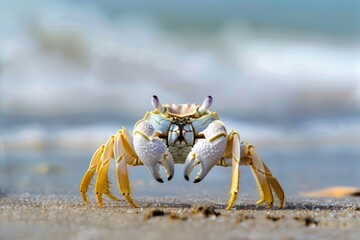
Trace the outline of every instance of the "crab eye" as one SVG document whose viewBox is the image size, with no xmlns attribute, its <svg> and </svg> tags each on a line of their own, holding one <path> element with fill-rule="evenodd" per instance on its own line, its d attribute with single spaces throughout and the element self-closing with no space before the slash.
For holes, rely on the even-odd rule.
<svg viewBox="0 0 360 240">
<path fill-rule="evenodd" d="M 206 98 L 205 99 L 203 103 L 198 109 L 199 110 L 197 110 L 199 114 L 203 114 L 211 105 L 213 100 L 211 96 L 209 96 Z"/>
<path fill-rule="evenodd" d="M 158 108 L 160 102 L 159 101 L 158 97 L 155 95 L 153 95 L 152 100 L 152 106 L 153 104 L 154 108 Z"/>
<path fill-rule="evenodd" d="M 166 110 L 162 105 L 160 102 L 160 101 L 156 95 L 153 95 L 152 99 L 152 103 L 153 107 L 157 109 L 162 113 L 164 113 Z"/>
</svg>

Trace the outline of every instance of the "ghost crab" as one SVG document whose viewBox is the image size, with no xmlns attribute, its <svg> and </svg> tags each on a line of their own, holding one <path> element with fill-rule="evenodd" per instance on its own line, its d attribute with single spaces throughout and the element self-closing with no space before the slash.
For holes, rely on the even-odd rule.
<svg viewBox="0 0 360 240">
<path fill-rule="evenodd" d="M 184 176 L 187 181 L 191 172 L 195 166 L 199 165 L 199 171 L 194 179 L 194 183 L 200 182 L 215 165 L 226 167 L 232 166 L 232 173 L 230 191 L 230 198 L 227 209 L 232 207 L 237 197 L 239 186 L 239 167 L 243 165 L 249 165 L 255 179 L 260 196 L 257 204 L 266 202 L 269 208 L 273 205 L 273 190 L 279 199 L 279 207 L 282 208 L 284 204 L 284 191 L 265 163 L 260 159 L 253 146 L 245 141 L 240 142 L 240 135 L 234 130 L 227 134 L 225 127 L 215 112 L 208 110 L 212 102 L 212 96 L 207 96 L 202 105 L 194 104 L 166 104 L 162 105 L 157 97 L 153 95 L 152 102 L 155 109 L 145 114 L 144 118 L 138 121 L 134 127 L 133 136 L 124 128 L 120 130 L 109 138 L 106 144 L 99 147 L 93 155 L 88 169 L 84 176 L 80 185 L 80 193 L 85 203 L 89 203 L 86 194 L 93 176 L 97 173 L 95 185 L 95 191 L 98 204 L 103 207 L 102 194 L 106 195 L 113 200 L 120 200 L 110 192 L 108 177 L 109 162 L 113 158 L 116 163 L 116 174 L 119 189 L 126 201 L 133 207 L 137 207 L 130 194 L 130 186 L 127 165 L 133 166 L 144 165 L 158 182 L 163 182 L 160 172 L 160 164 L 165 168 L 168 180 L 172 179 L 174 172 L 174 163 L 184 163 Z"/>
</svg>

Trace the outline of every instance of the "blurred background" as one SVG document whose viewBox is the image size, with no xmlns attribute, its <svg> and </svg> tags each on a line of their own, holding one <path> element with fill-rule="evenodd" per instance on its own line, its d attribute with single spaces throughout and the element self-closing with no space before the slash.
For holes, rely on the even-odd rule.
<svg viewBox="0 0 360 240">
<path fill-rule="evenodd" d="M 360 185 L 360 1 L 352 0 L 256 1 L 235 0 L 186 2 L 180 0 L 170 1 L 88 1 L 51 1 L 47 0 L 21 1 L 14 0 L 1 3 L 0 12 L 0 189 L 4 192 L 77 194 L 79 184 L 94 151 L 122 126 L 132 130 L 133 124 L 152 108 L 150 100 L 155 93 L 163 103 L 201 103 L 206 96 L 212 95 L 214 100 L 211 110 L 217 111 L 229 131 L 233 128 L 240 132 L 242 138 L 252 143 L 284 187 L 289 196 L 296 196 L 299 192 L 335 185 Z M 143 167 L 131 168 L 130 172 L 136 196 L 156 195 L 169 196 L 188 193 L 219 194 L 227 196 L 230 184 L 231 168 L 214 168 L 202 183 L 194 184 L 185 181 L 182 175 L 183 165 L 176 167 L 175 179 L 159 185 Z M 242 167 L 240 196 L 257 196 L 256 186 L 248 167 Z M 115 171 L 110 171 L 114 190 L 116 186 L 114 178 Z"/>
</svg>

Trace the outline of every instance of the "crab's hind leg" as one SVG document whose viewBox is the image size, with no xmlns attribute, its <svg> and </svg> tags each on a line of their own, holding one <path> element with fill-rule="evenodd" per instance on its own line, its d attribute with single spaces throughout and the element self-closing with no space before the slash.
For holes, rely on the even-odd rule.
<svg viewBox="0 0 360 240">
<path fill-rule="evenodd" d="M 93 156 L 89 165 L 89 167 L 82 180 L 80 186 L 80 193 L 83 199 L 83 200 L 86 204 L 88 203 L 88 199 L 86 195 L 86 191 L 87 192 L 92 179 L 95 173 L 98 169 L 100 165 L 101 161 L 100 162 L 105 146 L 106 145 L 101 145 L 95 152 Z"/>
<path fill-rule="evenodd" d="M 116 173 L 118 184 L 119 190 L 125 199 L 131 206 L 136 208 L 137 206 L 130 195 L 131 191 L 130 190 L 130 185 L 127 166 L 128 164 L 133 166 L 140 165 L 141 163 L 138 158 L 132 146 L 131 136 L 127 132 L 125 128 L 124 128 L 118 132 L 115 137 L 114 153 L 114 157 L 116 162 Z"/>
<path fill-rule="evenodd" d="M 114 156 L 113 150 L 114 146 L 114 140 L 115 136 L 114 135 L 110 136 L 110 137 L 105 145 L 104 150 L 101 156 L 101 165 L 100 165 L 95 185 L 95 191 L 98 204 L 101 207 L 103 207 L 102 194 L 106 195 L 110 198 L 117 201 L 120 200 L 114 196 L 110 191 L 110 188 L 108 178 L 108 170 L 110 165 L 110 161 Z"/>
<path fill-rule="evenodd" d="M 264 202 L 265 200 L 269 207 L 272 207 L 273 199 L 272 191 L 273 189 L 276 195 L 279 199 L 279 207 L 282 208 L 284 204 L 284 192 L 281 186 L 273 175 L 269 169 L 265 164 L 260 158 L 256 152 L 253 146 L 245 141 L 241 143 L 241 148 L 244 155 L 241 160 L 245 162 L 245 165 L 250 165 L 252 172 L 259 190 L 260 199 L 257 204 Z"/>
<path fill-rule="evenodd" d="M 97 174 L 94 190 L 96 194 L 96 198 L 99 206 L 103 208 L 103 202 L 102 195 L 104 194 L 117 202 L 119 199 L 110 192 L 110 186 L 108 178 L 108 172 L 110 164 L 110 160 L 114 157 L 116 164 L 116 173 L 119 189 L 126 201 L 133 207 L 137 207 L 130 195 L 130 186 L 128 174 L 127 165 L 131 165 L 134 166 L 143 164 L 139 160 L 132 146 L 132 141 L 131 137 L 124 127 L 122 130 L 118 131 L 116 135 L 111 135 L 106 144 L 97 149 L 93 156 L 88 169 L 84 176 L 80 185 L 80 193 L 85 203 L 89 203 L 86 194 L 91 181 L 96 172 Z"/>
<path fill-rule="evenodd" d="M 284 204 L 285 196 L 284 192 L 281 186 L 277 180 L 272 174 L 270 170 L 264 162 L 263 163 L 266 173 L 266 175 L 267 179 L 275 193 L 279 200 L 279 208 L 283 208 Z"/>
<path fill-rule="evenodd" d="M 281 186 L 264 162 L 260 159 L 253 146 L 249 144 L 245 141 L 240 143 L 240 136 L 236 131 L 232 131 L 229 135 L 226 149 L 223 158 L 216 164 L 225 167 L 232 166 L 232 174 L 230 192 L 231 195 L 227 209 L 230 209 L 233 205 L 236 199 L 239 187 L 239 178 L 240 174 L 239 170 L 239 166 L 246 165 L 250 165 L 255 181 L 257 185 L 260 196 L 260 200 L 256 203 L 259 204 L 266 201 L 269 207 L 272 207 L 273 201 L 272 189 L 276 195 L 279 199 L 279 207 L 282 208 L 284 204 L 284 199 L 285 197 L 284 192 Z"/>
</svg>

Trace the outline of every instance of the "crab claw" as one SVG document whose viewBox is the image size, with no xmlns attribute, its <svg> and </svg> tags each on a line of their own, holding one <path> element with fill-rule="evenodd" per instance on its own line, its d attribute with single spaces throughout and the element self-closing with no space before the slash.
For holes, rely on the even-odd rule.
<svg viewBox="0 0 360 240">
<path fill-rule="evenodd" d="M 194 146 L 192 150 L 187 157 L 184 168 L 184 178 L 189 181 L 189 176 L 195 166 L 199 165 L 199 171 L 194 179 L 194 183 L 200 182 L 208 173 L 215 164 L 220 160 L 224 153 L 226 148 L 227 139 L 226 138 L 226 131 L 223 125 L 220 121 L 216 120 L 210 124 L 203 132 L 205 139 L 200 139 Z"/>
<path fill-rule="evenodd" d="M 154 177 L 158 182 L 162 183 L 164 182 L 160 173 L 160 166 L 162 165 L 164 168 L 167 175 L 167 180 L 169 181 L 173 178 L 174 172 L 174 165 L 173 160 L 171 154 L 167 153 L 165 155 L 164 153 L 162 159 L 158 161 L 155 159 L 144 158 L 142 161 L 147 168 Z"/>
<path fill-rule="evenodd" d="M 158 162 L 154 161 L 150 162 L 143 161 L 144 164 L 153 176 L 158 182 L 162 183 L 164 182 L 160 173 L 160 166 L 162 165 L 164 168 L 167 174 L 167 180 L 169 181 L 173 178 L 174 172 L 174 167 L 173 163 L 171 164 L 167 159 L 166 161 L 165 159 Z"/>
<path fill-rule="evenodd" d="M 163 181 L 162 177 L 160 173 L 160 165 L 163 166 L 167 175 L 167 179 L 170 181 L 174 174 L 174 164 L 172 156 L 169 152 L 163 140 L 156 136 L 156 131 L 150 123 L 145 120 L 141 120 L 135 125 L 133 142 L 134 144 L 134 149 L 138 156 L 142 162 L 157 181 L 162 183 Z"/>
<path fill-rule="evenodd" d="M 189 176 L 192 171 L 195 167 L 195 166 L 199 166 L 199 171 L 196 176 L 194 180 L 194 183 L 197 183 L 201 181 L 207 174 L 213 166 L 212 166 L 208 164 L 209 162 L 204 161 L 200 161 L 200 160 L 196 158 L 196 154 L 192 153 L 192 154 L 188 156 L 185 163 L 184 173 L 184 177 L 188 182 L 189 180 Z"/>
</svg>

